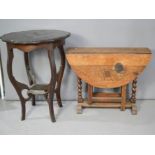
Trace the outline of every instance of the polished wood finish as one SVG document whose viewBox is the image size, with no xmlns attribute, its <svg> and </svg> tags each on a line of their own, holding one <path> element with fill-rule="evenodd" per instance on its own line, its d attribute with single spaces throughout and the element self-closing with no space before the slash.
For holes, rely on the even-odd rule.
<svg viewBox="0 0 155 155">
<path fill-rule="evenodd" d="M 79 54 L 118 54 L 116 53 L 127 54 L 125 53 L 130 54 L 149 54 L 151 53 L 149 49 L 147 48 L 107 48 L 103 47 L 97 48 L 90 47 L 92 48 L 87 47 L 84 47 L 80 48 L 68 48 L 67 53 L 70 54 L 76 54 L 74 53 Z"/>
<path fill-rule="evenodd" d="M 8 43 L 16 44 L 20 45 L 17 47 L 24 45 L 28 45 L 28 44 L 32 46 L 32 43 L 35 47 L 35 45 L 42 43 L 40 44 L 44 43 L 48 43 L 57 42 L 59 40 L 63 40 L 71 35 L 69 34 L 71 33 L 67 32 L 58 30 L 29 30 L 27 31 L 13 32 L 6 34 L 1 37 L 2 40 Z M 32 48 L 34 49 L 34 47 Z"/>
<path fill-rule="evenodd" d="M 67 50 L 67 59 L 73 70 L 77 75 L 87 83 L 95 87 L 102 88 L 113 88 L 120 87 L 127 84 L 132 81 L 143 71 L 145 67 L 149 62 L 151 58 L 151 53 L 149 49 L 145 48 L 72 48 Z"/>
<path fill-rule="evenodd" d="M 66 57 L 71 67 L 78 77 L 84 81 L 88 87 L 87 92 L 87 98 L 83 100 L 84 101 L 80 103 L 78 99 L 77 113 L 82 113 L 82 108 L 94 107 L 111 108 L 120 108 L 123 112 L 127 108 L 131 108 L 132 114 L 137 114 L 137 110 L 135 102 L 136 102 L 136 86 L 137 80 L 136 80 L 138 76 L 144 69 L 149 62 L 151 58 L 151 51 L 147 48 L 71 48 L 67 50 Z M 102 93 L 104 92 L 97 93 L 93 92 L 95 87 L 100 88 L 116 88 L 120 87 L 121 91 L 120 93 Z M 127 98 L 127 85 L 132 81 L 132 93 L 128 102 Z"/>
<path fill-rule="evenodd" d="M 62 78 L 63 76 L 65 65 L 65 56 L 63 46 L 65 42 L 65 38 L 67 38 L 70 34 L 67 32 L 60 31 L 56 30 L 35 30 L 31 31 L 26 31 L 10 33 L 2 36 L 1 39 L 7 43 L 8 54 L 7 69 L 9 78 L 17 93 L 19 97 L 21 103 L 21 107 L 22 115 L 21 120 L 25 120 L 26 110 L 26 101 L 30 100 L 32 97 L 32 105 L 35 105 L 35 95 L 44 95 L 46 100 L 48 102 L 50 115 L 52 122 L 56 121 L 54 113 L 53 104 L 54 93 L 55 95 L 56 93 L 57 101 L 59 106 L 62 107 L 60 91 Z M 46 49 L 50 66 L 51 77 L 50 81 L 45 84 L 40 85 L 36 83 L 35 76 L 30 66 L 29 57 L 30 52 L 37 50 L 38 49 Z M 12 71 L 12 66 L 14 54 L 13 51 L 14 49 L 18 49 L 24 53 L 24 58 L 26 70 L 29 82 L 29 86 L 23 83 L 18 82 L 15 78 Z M 54 56 L 54 48 L 58 48 L 60 54 L 61 60 L 61 64 L 60 68 L 58 72 L 56 72 L 56 68 Z M 27 90 L 27 98 L 22 94 L 23 90 Z"/>
</svg>

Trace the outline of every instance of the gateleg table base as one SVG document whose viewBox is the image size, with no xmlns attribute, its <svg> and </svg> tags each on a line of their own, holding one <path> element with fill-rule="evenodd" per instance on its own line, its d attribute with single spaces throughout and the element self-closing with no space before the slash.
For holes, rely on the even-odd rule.
<svg viewBox="0 0 155 155">
<path fill-rule="evenodd" d="M 78 76 L 77 78 L 78 96 L 77 114 L 81 114 L 82 113 L 82 109 L 87 108 L 120 108 L 121 111 L 125 111 L 127 108 L 132 110 L 131 111 L 132 115 L 136 115 L 137 113 L 137 107 L 135 103 L 136 101 L 136 93 L 137 83 L 137 79 L 135 79 L 132 83 L 132 91 L 130 99 L 127 99 L 127 85 L 122 86 L 121 88 L 121 92 L 119 93 L 104 93 L 102 92 L 98 93 L 94 93 L 93 90 L 93 86 L 89 85 L 91 84 L 86 83 L 87 87 L 87 97 L 84 99 L 83 100 L 82 93 L 82 81 Z"/>
</svg>

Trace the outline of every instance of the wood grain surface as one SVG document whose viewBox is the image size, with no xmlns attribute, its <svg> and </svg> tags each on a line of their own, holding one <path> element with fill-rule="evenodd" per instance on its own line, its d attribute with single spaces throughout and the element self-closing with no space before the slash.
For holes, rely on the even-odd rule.
<svg viewBox="0 0 155 155">
<path fill-rule="evenodd" d="M 102 88 L 113 88 L 122 86 L 134 80 L 144 69 L 149 62 L 151 58 L 151 51 L 147 48 L 71 48 L 67 50 L 67 52 L 66 57 L 73 70 L 78 76 L 79 77 L 87 83 L 95 87 Z"/>
</svg>

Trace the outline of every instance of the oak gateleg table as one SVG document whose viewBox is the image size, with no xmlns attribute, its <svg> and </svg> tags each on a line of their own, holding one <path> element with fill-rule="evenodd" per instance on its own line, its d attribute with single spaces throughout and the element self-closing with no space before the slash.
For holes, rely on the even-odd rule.
<svg viewBox="0 0 155 155">
<path fill-rule="evenodd" d="M 82 108 L 120 108 L 123 112 L 127 108 L 131 109 L 132 114 L 137 114 L 136 101 L 137 78 L 143 71 L 150 61 L 151 57 L 151 51 L 147 48 L 129 48 L 131 47 L 123 48 L 106 48 L 102 47 L 98 48 L 88 47 L 82 47 L 74 48 L 68 48 L 66 55 L 68 62 L 73 70 L 77 76 L 77 93 L 78 99 L 77 113 L 82 113 Z M 120 88 L 120 92 L 115 93 L 99 92 L 95 92 L 93 88 Z M 86 96 L 87 97 L 83 98 L 82 93 L 82 82 L 86 83 Z M 127 86 L 132 82 L 131 94 L 129 98 L 127 98 Z"/>
</svg>

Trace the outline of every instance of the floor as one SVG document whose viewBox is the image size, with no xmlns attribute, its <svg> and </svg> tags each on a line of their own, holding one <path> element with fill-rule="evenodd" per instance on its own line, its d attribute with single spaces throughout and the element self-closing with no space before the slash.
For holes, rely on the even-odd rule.
<svg viewBox="0 0 155 155">
<path fill-rule="evenodd" d="M 155 100 L 137 100 L 138 111 L 138 115 L 131 115 L 131 112 L 128 108 L 124 113 L 118 109 L 84 109 L 82 114 L 76 114 L 76 101 L 63 101 L 63 108 L 58 108 L 56 102 L 54 105 L 56 117 L 57 122 L 55 123 L 50 122 L 49 114 L 48 109 L 46 102 L 39 101 L 35 107 L 31 106 L 30 102 L 27 103 L 27 117 L 25 121 L 20 121 L 20 105 L 19 101 L 4 101 L 0 100 L 0 134 L 42 134 L 88 134 L 96 134 L 94 135 L 101 134 L 155 134 Z"/>
</svg>

